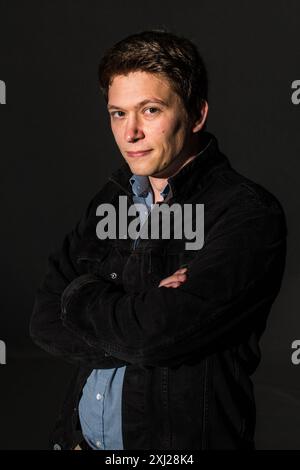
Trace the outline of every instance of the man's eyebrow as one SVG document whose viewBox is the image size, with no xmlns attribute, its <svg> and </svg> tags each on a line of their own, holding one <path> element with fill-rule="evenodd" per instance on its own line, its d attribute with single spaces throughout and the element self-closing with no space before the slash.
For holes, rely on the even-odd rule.
<svg viewBox="0 0 300 470">
<path fill-rule="evenodd" d="M 136 109 L 141 107 L 148 103 L 158 103 L 164 106 L 168 106 L 168 104 L 164 101 L 160 99 L 156 98 L 152 98 L 154 99 L 146 99 L 140 102 L 136 105 L 133 107 Z M 110 104 L 112 105 L 108 105 L 107 108 L 108 110 L 113 109 L 122 109 L 122 107 L 114 105 Z"/>
</svg>

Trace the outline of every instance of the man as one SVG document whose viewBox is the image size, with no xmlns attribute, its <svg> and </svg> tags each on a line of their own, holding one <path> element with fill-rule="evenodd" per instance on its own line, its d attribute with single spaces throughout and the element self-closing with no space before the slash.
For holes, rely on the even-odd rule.
<svg viewBox="0 0 300 470">
<path fill-rule="evenodd" d="M 286 247 L 286 227 L 284 213 L 277 199 L 265 189 L 236 172 L 219 149 L 216 137 L 204 130 L 208 110 L 206 69 L 195 46 L 188 40 L 163 31 L 146 31 L 125 38 L 110 49 L 102 59 L 99 70 L 100 85 L 107 103 L 113 135 L 125 162 L 109 179 L 92 201 L 76 227 L 65 239 L 61 249 L 50 256 L 48 271 L 37 293 L 30 329 L 33 340 L 48 352 L 79 365 L 50 441 L 53 449 L 174 449 L 254 449 L 255 405 L 251 376 L 260 362 L 259 341 L 272 305 L 279 291 L 284 270 Z M 163 206 L 171 208 L 204 207 L 204 244 L 187 248 L 187 231 L 178 238 L 178 212 L 174 216 L 169 237 L 142 237 L 144 227 L 153 222 L 155 211 Z M 124 212 L 118 203 L 126 196 L 126 208 L 138 208 L 140 226 L 136 237 L 124 236 Z M 114 207 L 116 217 L 105 238 L 99 229 L 99 214 L 104 215 L 102 208 Z M 183 216 L 184 225 L 197 224 L 194 210 L 193 215 Z M 164 221 L 163 215 L 158 223 L 159 229 Z"/>
</svg>

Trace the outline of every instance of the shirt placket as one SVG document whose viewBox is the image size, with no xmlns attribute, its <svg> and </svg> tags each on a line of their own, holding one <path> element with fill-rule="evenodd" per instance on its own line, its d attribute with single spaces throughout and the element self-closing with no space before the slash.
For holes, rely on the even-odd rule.
<svg viewBox="0 0 300 470">
<path fill-rule="evenodd" d="M 95 393 L 95 402 L 96 400 L 95 406 L 97 406 L 99 415 L 101 418 L 99 425 L 99 431 L 95 437 L 94 443 L 97 449 L 101 450 L 105 450 L 104 427 L 104 416 L 105 398 L 105 394 L 107 386 L 109 380 L 109 376 L 107 374 L 105 369 L 101 370 L 98 370 L 97 387 Z"/>
</svg>

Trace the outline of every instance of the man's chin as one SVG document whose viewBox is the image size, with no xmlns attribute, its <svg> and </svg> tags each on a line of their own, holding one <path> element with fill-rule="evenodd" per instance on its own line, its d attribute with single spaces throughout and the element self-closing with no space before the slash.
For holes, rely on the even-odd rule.
<svg viewBox="0 0 300 470">
<path fill-rule="evenodd" d="M 143 171 L 138 170 L 131 168 L 131 172 L 136 175 L 139 176 L 152 176 L 152 173 L 151 172 Z"/>
<path fill-rule="evenodd" d="M 129 164 L 127 160 L 127 162 L 128 164 L 132 173 L 139 176 L 151 176 L 154 172 L 155 174 L 155 169 L 154 169 L 150 167 L 143 167 L 143 165 L 137 165 L 139 164 L 133 165 L 135 164 Z"/>
</svg>

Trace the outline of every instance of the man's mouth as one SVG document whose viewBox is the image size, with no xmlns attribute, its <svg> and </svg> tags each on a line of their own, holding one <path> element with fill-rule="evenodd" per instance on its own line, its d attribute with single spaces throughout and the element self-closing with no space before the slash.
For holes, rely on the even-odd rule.
<svg viewBox="0 0 300 470">
<path fill-rule="evenodd" d="M 134 151 L 127 151 L 126 154 L 130 157 L 140 157 L 144 156 L 148 154 L 153 150 L 151 149 L 147 150 L 139 151 L 132 152 Z"/>
</svg>

